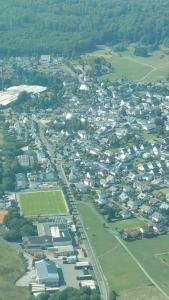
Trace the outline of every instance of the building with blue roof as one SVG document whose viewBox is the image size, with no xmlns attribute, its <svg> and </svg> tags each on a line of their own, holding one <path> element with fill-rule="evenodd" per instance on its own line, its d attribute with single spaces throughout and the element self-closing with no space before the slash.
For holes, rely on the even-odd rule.
<svg viewBox="0 0 169 300">
<path fill-rule="evenodd" d="M 35 263 L 36 275 L 36 279 L 38 283 L 55 286 L 59 286 L 59 282 L 60 282 L 59 276 L 58 269 L 56 265 L 53 261 L 42 259 L 44 260 L 36 261 Z"/>
</svg>

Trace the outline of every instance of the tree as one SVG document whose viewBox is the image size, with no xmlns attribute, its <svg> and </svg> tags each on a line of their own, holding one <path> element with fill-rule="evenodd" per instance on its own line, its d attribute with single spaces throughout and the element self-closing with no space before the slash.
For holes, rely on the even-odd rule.
<svg viewBox="0 0 169 300">
<path fill-rule="evenodd" d="M 22 236 L 33 236 L 35 231 L 32 225 L 30 224 L 25 224 L 21 229 L 20 231 Z"/>
<path fill-rule="evenodd" d="M 38 55 L 50 53 L 69 57 L 78 55 L 83 52 L 93 49 L 98 45 L 105 44 L 114 45 L 137 43 L 143 43 L 147 45 L 157 46 L 163 43 L 167 45 L 169 41 L 168 22 L 168 0 L 149 1 L 145 0 L 140 1 L 136 0 L 129 1 L 119 0 L 104 0 L 104 2 L 100 0 L 72 1 L 35 1 L 17 0 L 17 6 L 20 13 L 19 15 L 15 13 L 16 5 L 10 5 L 11 0 L 5 0 L 8 10 L 2 9 L 1 18 L 0 52 L 0 56 L 11 56 Z M 12 27 L 8 21 L 8 15 L 12 16 Z M 1 4 L 2 8 L 5 3 L 1 0 Z M 39 3 L 41 3 L 41 9 L 39 9 Z M 18 70 L 18 76 L 20 76 L 20 70 Z M 123 49 L 121 45 L 118 49 Z"/>
<path fill-rule="evenodd" d="M 17 230 L 13 229 L 12 229 L 8 231 L 4 234 L 4 239 L 10 242 L 17 242 L 21 241 L 21 235 Z"/>
<path fill-rule="evenodd" d="M 148 52 L 147 48 L 142 46 L 143 47 L 136 47 L 134 53 L 134 55 L 138 56 L 147 57 L 148 56 Z"/>
<path fill-rule="evenodd" d="M 117 300 L 118 294 L 117 295 L 116 291 L 112 290 L 114 291 L 112 291 L 111 300 Z"/>
<path fill-rule="evenodd" d="M 48 300 L 49 298 L 49 293 L 43 293 L 45 294 L 40 294 L 37 299 L 40 300 Z"/>
<path fill-rule="evenodd" d="M 36 231 L 34 226 L 33 225 L 30 220 L 27 219 L 19 214 L 19 210 L 16 208 L 10 208 L 7 216 L 5 216 L 3 224 L 8 228 L 8 230 L 4 237 L 6 240 L 11 241 L 20 241 L 22 237 L 23 236 L 36 235 Z"/>
<path fill-rule="evenodd" d="M 12 177 L 10 175 L 10 173 L 8 177 L 3 177 L 2 186 L 3 190 L 6 191 L 12 190 L 14 187 L 14 181 Z"/>
<path fill-rule="evenodd" d="M 29 94 L 25 91 L 24 91 L 20 93 L 17 100 L 20 104 L 20 101 L 22 103 L 26 102 L 29 98 Z"/>
<path fill-rule="evenodd" d="M 169 80 L 169 74 L 167 74 L 166 79 L 168 82 Z"/>
<path fill-rule="evenodd" d="M 49 300 L 78 300 L 76 299 L 83 300 L 100 300 L 100 296 L 98 291 L 96 290 L 92 290 L 89 288 L 84 287 L 82 288 L 78 289 L 80 290 L 73 288 L 66 288 L 65 290 L 57 292 L 57 293 L 52 294 L 49 298 Z"/>
</svg>

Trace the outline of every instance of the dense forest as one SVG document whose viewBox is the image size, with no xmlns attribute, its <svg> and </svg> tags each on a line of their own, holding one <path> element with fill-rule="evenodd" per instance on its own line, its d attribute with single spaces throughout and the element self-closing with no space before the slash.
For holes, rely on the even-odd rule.
<svg viewBox="0 0 169 300">
<path fill-rule="evenodd" d="M 168 28 L 169 18 L 169 0 L 107 0 L 28 0 L 0 0 L 1 13 L 0 14 L 0 55 L 16 55 L 35 54 L 50 53 L 73 56 L 85 51 L 91 50 L 98 44 L 104 43 L 115 44 L 122 42 L 129 43 L 137 43 L 155 45 L 162 43 L 169 44 L 169 32 Z"/>
</svg>

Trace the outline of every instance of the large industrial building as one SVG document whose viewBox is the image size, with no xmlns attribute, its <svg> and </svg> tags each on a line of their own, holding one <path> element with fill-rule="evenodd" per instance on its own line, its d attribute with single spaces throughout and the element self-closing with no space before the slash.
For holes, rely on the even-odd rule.
<svg viewBox="0 0 169 300">
<path fill-rule="evenodd" d="M 53 261 L 47 260 L 39 260 L 41 261 L 36 261 L 35 263 L 36 277 L 36 281 L 41 284 L 51 285 L 55 286 L 59 286 L 60 281 L 59 276 L 58 269 L 56 265 Z"/>
<path fill-rule="evenodd" d="M 23 244 L 24 248 L 33 249 L 45 249 L 51 250 L 53 249 L 59 255 L 73 255 L 74 253 L 73 240 L 72 241 L 73 236 L 71 230 L 68 225 L 66 221 L 67 220 L 62 217 L 58 217 L 54 222 L 38 223 L 37 226 L 38 236 L 33 236 L 23 237 Z"/>
<path fill-rule="evenodd" d="M 21 85 L 19 86 L 14 86 L 6 89 L 2 91 L 0 91 L 0 106 L 6 106 L 16 100 L 17 100 L 18 97 L 20 93 L 25 91 L 26 92 L 30 94 L 39 94 L 47 90 L 47 88 L 42 86 L 32 85 Z"/>
</svg>

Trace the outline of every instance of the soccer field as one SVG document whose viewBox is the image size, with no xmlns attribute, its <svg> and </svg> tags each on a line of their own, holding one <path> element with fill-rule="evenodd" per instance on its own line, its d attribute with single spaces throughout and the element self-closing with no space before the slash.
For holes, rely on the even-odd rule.
<svg viewBox="0 0 169 300">
<path fill-rule="evenodd" d="M 20 204 L 21 212 L 24 216 L 29 217 L 44 215 L 64 214 L 68 213 L 68 208 L 62 191 L 60 190 L 54 191 L 35 192 L 21 193 L 19 195 L 19 200 Z"/>
</svg>

